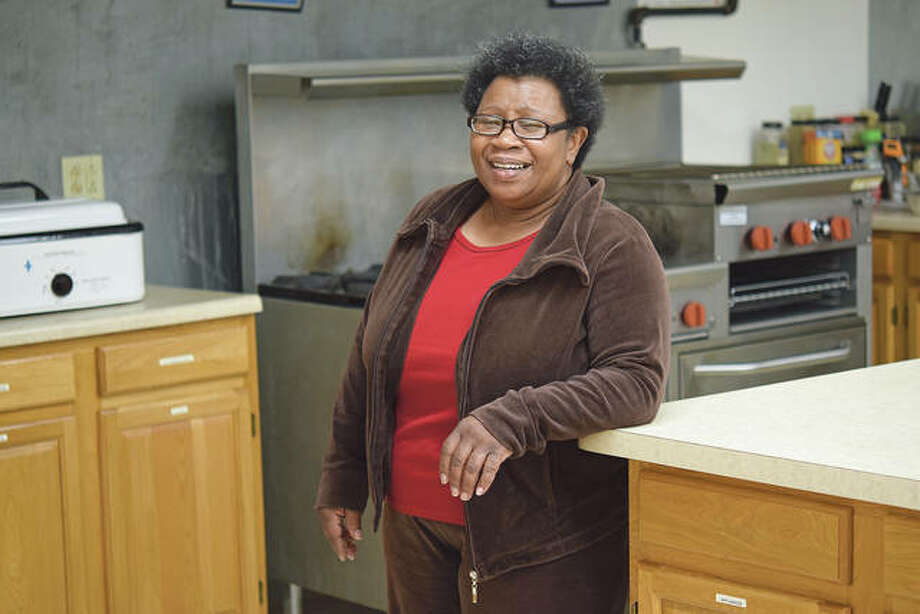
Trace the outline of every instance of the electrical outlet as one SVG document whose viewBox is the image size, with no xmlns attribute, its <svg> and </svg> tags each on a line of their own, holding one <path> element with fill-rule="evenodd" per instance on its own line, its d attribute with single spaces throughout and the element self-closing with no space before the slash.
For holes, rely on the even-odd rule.
<svg viewBox="0 0 920 614">
<path fill-rule="evenodd" d="M 101 155 L 83 155 L 79 156 L 62 157 L 61 164 L 62 170 L 63 196 L 69 198 L 84 197 L 99 200 L 105 200 L 103 159 Z"/>
</svg>

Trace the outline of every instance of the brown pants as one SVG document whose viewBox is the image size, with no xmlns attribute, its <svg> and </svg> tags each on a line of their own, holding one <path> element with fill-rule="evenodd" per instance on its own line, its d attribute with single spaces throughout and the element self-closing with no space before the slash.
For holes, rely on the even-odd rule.
<svg viewBox="0 0 920 614">
<path fill-rule="evenodd" d="M 405 515 L 387 507 L 384 511 L 382 532 L 387 574 L 388 614 L 623 614 L 628 582 L 627 531 L 604 539 L 589 547 L 555 561 L 511 571 L 478 584 L 478 603 L 472 604 L 469 545 L 464 527 Z"/>
</svg>

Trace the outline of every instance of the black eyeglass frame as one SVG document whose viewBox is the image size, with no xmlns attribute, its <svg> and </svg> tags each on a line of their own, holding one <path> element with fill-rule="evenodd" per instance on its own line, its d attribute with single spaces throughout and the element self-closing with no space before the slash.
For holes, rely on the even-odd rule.
<svg viewBox="0 0 920 614">
<path fill-rule="evenodd" d="M 499 136 L 509 124 L 513 133 L 517 137 L 526 140 L 542 140 L 551 134 L 560 130 L 574 127 L 569 119 L 552 125 L 544 121 L 536 118 L 522 117 L 510 120 L 497 115 L 487 114 L 477 114 L 468 117 L 467 124 L 470 130 L 475 134 L 482 136 Z M 515 127 L 516 122 L 523 120 L 530 121 L 539 123 L 546 127 L 546 131 L 543 135 L 538 137 L 532 136 L 523 136 L 518 133 Z M 477 131 L 473 128 L 473 120 L 478 117 L 494 118 L 503 122 L 498 132 L 491 134 L 482 133 Z"/>
</svg>

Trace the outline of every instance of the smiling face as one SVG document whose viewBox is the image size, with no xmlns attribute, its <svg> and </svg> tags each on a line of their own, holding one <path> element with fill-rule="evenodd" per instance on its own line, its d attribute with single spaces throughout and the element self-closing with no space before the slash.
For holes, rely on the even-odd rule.
<svg viewBox="0 0 920 614">
<path fill-rule="evenodd" d="M 517 209 L 527 209 L 554 202 L 560 196 L 571 173 L 571 165 L 587 135 L 587 129 L 582 127 L 554 132 L 539 140 L 525 140 L 516 136 L 507 124 L 499 135 L 487 136 L 471 133 L 470 150 L 474 171 L 496 205 Z M 552 82 L 539 77 L 496 77 L 484 92 L 476 113 L 497 115 L 509 120 L 525 117 L 538 119 L 552 125 L 566 121 L 566 115 L 559 92 Z"/>
</svg>

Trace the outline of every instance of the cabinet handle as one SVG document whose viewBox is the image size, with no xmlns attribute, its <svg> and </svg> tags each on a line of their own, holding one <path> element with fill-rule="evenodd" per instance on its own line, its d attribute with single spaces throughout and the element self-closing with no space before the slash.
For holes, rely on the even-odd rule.
<svg viewBox="0 0 920 614">
<path fill-rule="evenodd" d="M 694 366 L 693 371 L 694 375 L 724 375 L 753 374 L 795 367 L 802 367 L 840 361 L 847 359 L 851 353 L 851 345 L 847 340 L 839 348 L 798 355 L 769 359 L 758 362 L 715 364 L 701 364 Z"/>
<path fill-rule="evenodd" d="M 10 384 L 5 382 L 0 382 L 0 393 L 5 392 L 9 392 L 10 390 Z"/>
<path fill-rule="evenodd" d="M 182 406 L 177 406 L 170 408 L 170 414 L 173 416 L 185 415 L 189 413 L 189 409 L 188 405 L 180 405 Z"/>
<path fill-rule="evenodd" d="M 716 593 L 715 600 L 718 603 L 740 608 L 746 608 L 747 604 L 746 599 L 720 593 Z"/>
<path fill-rule="evenodd" d="M 8 440 L 8 435 L 5 433 L 0 433 L 0 443 L 6 443 Z"/>
<path fill-rule="evenodd" d="M 195 361 L 195 356 L 192 354 L 184 354 L 180 355 L 165 357 L 159 359 L 159 365 L 162 367 L 174 365 L 191 363 Z"/>
</svg>

